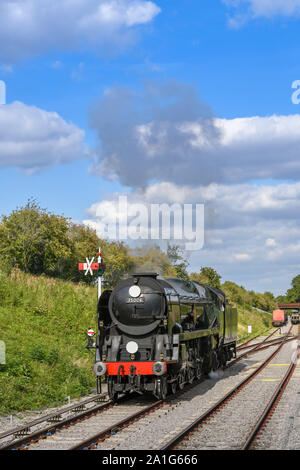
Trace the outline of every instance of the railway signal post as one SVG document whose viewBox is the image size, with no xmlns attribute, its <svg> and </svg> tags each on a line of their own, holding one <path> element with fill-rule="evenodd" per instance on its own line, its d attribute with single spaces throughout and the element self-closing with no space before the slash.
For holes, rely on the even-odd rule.
<svg viewBox="0 0 300 470">
<path fill-rule="evenodd" d="M 86 263 L 79 263 L 78 268 L 81 271 L 85 271 L 85 275 L 89 274 L 90 273 L 93 277 L 93 271 L 97 271 L 98 275 L 98 279 L 97 283 L 98 287 L 98 301 L 101 295 L 102 283 L 102 277 L 104 273 L 105 269 L 105 263 L 102 262 L 102 260 L 101 256 L 102 256 L 101 250 L 99 247 L 97 263 L 95 262 L 94 261 L 95 257 L 92 258 L 91 261 L 87 258 L 86 259 Z"/>
<path fill-rule="evenodd" d="M 95 270 L 98 275 L 97 283 L 98 291 L 98 302 L 101 296 L 102 284 L 102 277 L 104 273 L 105 269 L 105 263 L 102 262 L 102 254 L 100 246 L 97 254 L 98 258 L 97 257 L 97 262 L 94 262 L 95 256 L 90 260 L 86 257 L 86 263 L 79 263 L 78 267 L 80 271 L 85 271 L 85 275 L 89 274 L 93 276 Z M 92 338 L 96 335 L 92 328 L 89 328 L 87 333 L 88 339 L 88 343 L 86 347 L 87 349 L 96 348 L 96 341 Z M 97 377 L 97 394 L 101 393 L 101 377 Z"/>
<path fill-rule="evenodd" d="M 100 247 L 99 246 L 98 257 L 98 302 L 99 300 L 101 295 L 102 281 L 102 276 L 104 271 L 102 270 L 101 255 L 102 255 Z"/>
</svg>

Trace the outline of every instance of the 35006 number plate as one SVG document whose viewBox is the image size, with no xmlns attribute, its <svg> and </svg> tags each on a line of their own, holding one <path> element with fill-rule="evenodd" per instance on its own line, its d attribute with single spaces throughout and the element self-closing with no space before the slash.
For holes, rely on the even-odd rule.
<svg viewBox="0 0 300 470">
<path fill-rule="evenodd" d="M 137 298 L 128 298 L 126 302 L 126 303 L 135 304 L 140 304 L 145 302 L 145 298 L 143 297 L 139 297 Z"/>
</svg>

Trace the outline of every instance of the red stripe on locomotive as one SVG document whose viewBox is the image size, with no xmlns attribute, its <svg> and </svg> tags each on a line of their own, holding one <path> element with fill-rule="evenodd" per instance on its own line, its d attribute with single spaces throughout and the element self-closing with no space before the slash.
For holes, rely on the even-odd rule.
<svg viewBox="0 0 300 470">
<path fill-rule="evenodd" d="M 126 375 L 130 375 L 130 369 L 133 365 L 135 368 L 135 375 L 155 375 L 151 367 L 155 364 L 155 361 L 152 362 L 121 362 L 123 363 L 117 362 L 105 362 L 107 369 L 106 375 L 118 375 L 119 369 L 121 365 L 120 374 L 122 376 Z M 165 366 L 167 371 L 167 366 L 166 362 L 162 362 Z"/>
</svg>

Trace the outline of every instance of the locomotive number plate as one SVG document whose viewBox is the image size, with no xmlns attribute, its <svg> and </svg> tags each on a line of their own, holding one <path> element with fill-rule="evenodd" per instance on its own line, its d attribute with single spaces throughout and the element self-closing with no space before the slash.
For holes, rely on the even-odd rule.
<svg viewBox="0 0 300 470">
<path fill-rule="evenodd" d="M 126 303 L 135 304 L 140 304 L 145 302 L 145 298 L 143 297 L 139 297 L 137 298 L 128 298 L 126 302 Z"/>
</svg>

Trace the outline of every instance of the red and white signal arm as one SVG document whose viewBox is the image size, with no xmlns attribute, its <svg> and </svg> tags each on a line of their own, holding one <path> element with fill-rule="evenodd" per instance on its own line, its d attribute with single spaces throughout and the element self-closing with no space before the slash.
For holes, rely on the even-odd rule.
<svg viewBox="0 0 300 470">
<path fill-rule="evenodd" d="M 79 263 L 78 267 L 80 271 L 85 271 L 85 275 L 86 275 L 90 272 L 91 275 L 93 275 L 93 271 L 98 270 L 99 268 L 99 263 L 94 263 L 94 256 L 90 262 L 87 257 L 86 259 L 86 263 Z"/>
<path fill-rule="evenodd" d="M 88 333 L 87 333 L 89 337 L 91 337 L 95 335 L 95 331 L 93 329 L 89 328 L 88 331 Z"/>
</svg>

